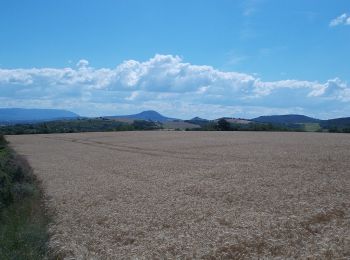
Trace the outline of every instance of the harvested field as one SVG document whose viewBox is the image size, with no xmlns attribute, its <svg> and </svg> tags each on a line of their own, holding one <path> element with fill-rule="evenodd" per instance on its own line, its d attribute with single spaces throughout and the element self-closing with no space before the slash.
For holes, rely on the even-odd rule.
<svg viewBox="0 0 350 260">
<path fill-rule="evenodd" d="M 16 150 L 27 157 L 46 190 L 47 205 L 54 214 L 54 221 L 50 230 L 52 237 L 50 243 L 51 248 L 62 257 L 109 259 L 248 259 L 256 258 L 350 259 L 350 136 L 342 134 L 305 133 L 237 132 L 175 132 L 153 131 L 149 132 L 126 132 L 11 136 L 7 137 Z"/>
</svg>

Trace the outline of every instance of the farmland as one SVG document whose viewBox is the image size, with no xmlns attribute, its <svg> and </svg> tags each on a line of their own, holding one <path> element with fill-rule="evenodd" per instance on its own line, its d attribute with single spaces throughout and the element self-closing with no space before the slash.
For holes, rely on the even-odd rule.
<svg viewBox="0 0 350 260">
<path fill-rule="evenodd" d="M 187 259 L 278 258 L 344 259 L 350 257 L 350 138 L 345 134 L 260 132 L 178 132 L 160 131 L 140 132 L 125 132 L 36 135 L 6 136 L 13 148 L 20 154 L 26 156 L 35 173 L 42 182 L 46 205 L 54 218 L 50 228 L 50 246 L 55 255 L 62 257 L 113 259 L 154 259 L 174 258 Z"/>
</svg>

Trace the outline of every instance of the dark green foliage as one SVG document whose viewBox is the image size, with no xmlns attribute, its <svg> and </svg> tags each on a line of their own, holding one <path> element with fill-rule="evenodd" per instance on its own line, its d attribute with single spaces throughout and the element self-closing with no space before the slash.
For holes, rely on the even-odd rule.
<svg viewBox="0 0 350 260">
<path fill-rule="evenodd" d="M 258 123 L 272 123 L 276 128 L 276 126 L 284 128 L 288 131 L 303 131 L 320 132 L 343 133 L 350 133 L 350 117 L 340 118 L 325 120 L 321 120 L 300 115 L 280 115 L 278 116 L 263 116 L 253 119 L 252 120 Z M 304 126 L 304 129 L 303 129 L 299 126 Z"/>
<path fill-rule="evenodd" d="M 34 177 L 31 172 L 30 168 L 23 159 L 17 156 L 4 144 L 0 149 L 0 210 L 8 206 L 15 201 L 22 200 L 24 197 L 32 195 L 34 187 Z"/>
<path fill-rule="evenodd" d="M 48 220 L 40 204 L 40 194 L 33 194 L 33 195 L 25 198 L 10 205 L 1 211 L 0 216 L 1 223 L 0 228 L 0 259 L 31 259 L 35 260 L 40 259 L 44 259 L 47 254 L 47 247 L 48 235 L 47 228 Z"/>
<path fill-rule="evenodd" d="M 330 126 L 328 129 L 329 132 L 332 133 L 337 133 L 341 131 L 337 126 Z"/>
<path fill-rule="evenodd" d="M 247 131 L 303 131 L 303 127 L 301 125 L 285 124 L 281 124 L 263 123 L 251 123 L 243 127 L 243 131 L 245 127 Z"/>
<path fill-rule="evenodd" d="M 350 128 L 343 128 L 335 126 L 332 126 L 327 129 L 329 131 L 327 132 L 334 133 L 350 133 Z"/>
<path fill-rule="evenodd" d="M 227 122 L 224 122 L 225 118 L 223 118 L 216 122 L 214 121 L 207 121 L 203 120 L 196 122 L 189 120 L 186 122 L 196 123 L 202 127 L 198 129 L 190 129 L 188 130 L 213 131 L 217 130 L 232 131 L 286 131 L 301 132 L 305 131 L 316 132 L 347 133 L 350 133 L 350 117 L 346 118 L 333 119 L 329 120 L 320 120 L 307 117 L 299 115 L 287 115 L 283 116 L 272 116 L 260 117 L 250 122 L 252 123 L 246 124 L 230 123 L 229 127 Z"/>
<path fill-rule="evenodd" d="M 217 125 L 217 130 L 222 131 L 229 131 L 231 130 L 231 126 L 229 122 L 223 118 L 221 119 L 219 119 Z"/>
<path fill-rule="evenodd" d="M 24 159 L 17 156 L 11 149 L 7 147 L 5 139 L 0 134 L 0 229 L 0 259 L 43 259 L 46 254 L 46 243 L 48 239 L 47 226 L 48 220 L 41 205 L 41 193 L 37 186 L 37 183 L 29 166 Z"/>
<path fill-rule="evenodd" d="M 0 134 L 0 149 L 4 147 L 7 143 L 3 135 Z"/>
<path fill-rule="evenodd" d="M 132 127 L 136 130 L 154 130 L 159 128 L 159 127 L 155 122 L 151 121 L 140 120 L 136 120 L 132 123 Z"/>
<path fill-rule="evenodd" d="M 91 119 L 81 118 L 74 120 L 62 120 L 38 123 L 34 124 L 21 124 L 4 126 L 0 127 L 0 134 L 39 134 L 62 133 L 95 132 L 118 131 L 151 130 L 162 129 L 162 123 L 152 121 L 140 120 L 136 120 L 132 123 L 128 123 L 106 118 L 99 118 Z M 203 120 L 188 120 L 184 122 L 196 124 L 200 126 L 200 128 L 190 129 L 185 129 L 189 131 L 272 131 L 292 131 L 297 132 L 308 131 L 348 133 L 350 132 L 350 126 L 347 119 L 331 120 L 322 121 L 322 123 L 309 123 L 305 124 L 301 123 L 272 123 L 252 122 L 248 124 L 230 123 L 227 119 L 223 118 L 217 121 Z M 318 127 L 312 127 L 316 129 L 311 129 L 312 124 L 317 124 Z M 332 124 L 328 122 L 333 122 Z"/>
<path fill-rule="evenodd" d="M 209 121 L 205 124 L 202 125 L 201 128 L 193 129 L 189 129 L 187 130 L 198 131 L 253 131 L 295 131 L 299 132 L 300 131 L 304 131 L 304 129 L 303 125 L 297 124 L 283 124 L 261 123 L 253 123 L 245 124 L 231 123 L 227 121 L 227 120 L 223 118 L 216 122 L 214 121 Z"/>
<path fill-rule="evenodd" d="M 217 129 L 217 124 L 213 121 L 209 121 L 205 124 L 201 125 L 201 128 L 190 129 L 188 130 L 193 130 L 197 131 L 195 130 L 208 131 L 216 131 Z"/>
<path fill-rule="evenodd" d="M 67 133 L 90 132 L 122 131 L 143 130 L 151 130 L 161 128 L 158 124 L 150 121 L 138 120 L 131 124 L 126 123 L 114 120 L 102 118 L 98 118 L 94 119 L 87 119 L 67 120 L 63 120 L 55 121 L 33 124 L 21 124 L 8 126 L 4 126 L 0 128 L 0 133 L 11 135 L 14 134 L 38 134 L 61 133 Z"/>
<path fill-rule="evenodd" d="M 345 117 L 347 118 L 338 118 L 334 119 L 324 120 L 320 123 L 320 126 L 326 131 L 333 133 L 349 133 L 350 131 L 350 117 Z"/>
</svg>

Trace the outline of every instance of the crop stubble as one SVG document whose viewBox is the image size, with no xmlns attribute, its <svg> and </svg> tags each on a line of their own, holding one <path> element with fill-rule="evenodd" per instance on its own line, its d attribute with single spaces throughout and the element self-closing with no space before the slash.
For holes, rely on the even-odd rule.
<svg viewBox="0 0 350 260">
<path fill-rule="evenodd" d="M 7 137 L 16 150 L 27 157 L 36 174 L 43 182 L 46 198 L 46 205 L 53 214 L 53 223 L 50 228 L 51 237 L 50 248 L 61 257 L 109 259 L 174 259 L 206 259 L 275 258 L 346 259 L 350 257 L 350 139 L 348 135 L 339 134 L 248 132 L 173 132 L 153 131 L 149 132 L 125 132 L 12 136 Z"/>
</svg>

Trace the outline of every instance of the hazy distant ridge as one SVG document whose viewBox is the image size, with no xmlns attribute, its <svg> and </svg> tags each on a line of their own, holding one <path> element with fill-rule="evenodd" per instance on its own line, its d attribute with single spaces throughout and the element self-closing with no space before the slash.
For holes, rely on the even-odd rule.
<svg viewBox="0 0 350 260">
<path fill-rule="evenodd" d="M 70 111 L 58 109 L 34 109 L 12 108 L 0 108 L 0 122 L 7 123 L 19 122 L 42 121 L 60 119 L 71 118 L 75 118 L 79 117 L 79 115 Z"/>
<path fill-rule="evenodd" d="M 252 119 L 252 121 L 263 123 L 269 123 L 288 124 L 307 123 L 318 123 L 322 120 L 302 115 L 293 114 L 290 114 L 286 115 L 276 115 L 266 116 L 262 116 Z"/>
</svg>

